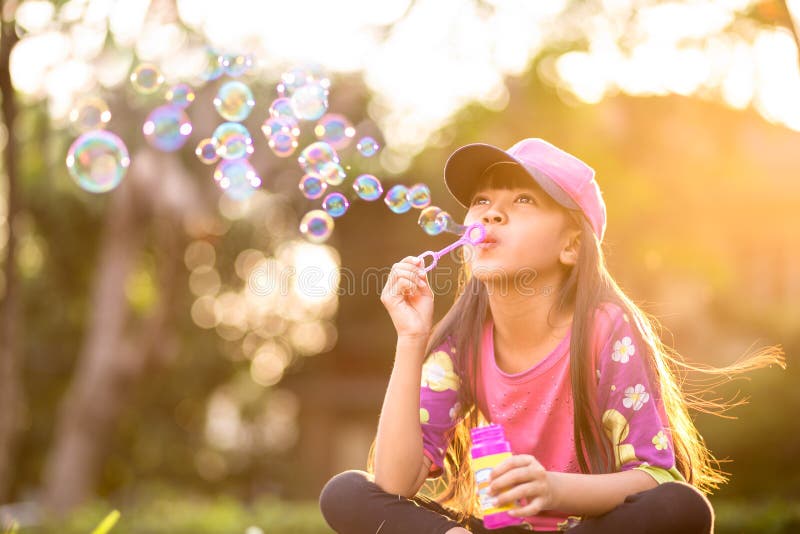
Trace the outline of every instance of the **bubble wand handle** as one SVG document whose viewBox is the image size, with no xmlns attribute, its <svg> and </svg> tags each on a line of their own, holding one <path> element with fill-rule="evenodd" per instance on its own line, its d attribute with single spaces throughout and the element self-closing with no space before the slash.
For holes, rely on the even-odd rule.
<svg viewBox="0 0 800 534">
<path fill-rule="evenodd" d="M 485 227 L 480 223 L 474 223 L 466 228 L 462 236 L 456 241 L 450 245 L 439 251 L 425 251 L 417 257 L 424 262 L 426 257 L 430 256 L 431 260 L 430 264 L 424 267 L 424 272 L 428 272 L 433 269 L 437 265 L 440 258 L 458 247 L 468 244 L 475 246 L 480 243 L 485 239 L 486 233 Z M 473 233 L 478 234 L 473 238 Z"/>
</svg>

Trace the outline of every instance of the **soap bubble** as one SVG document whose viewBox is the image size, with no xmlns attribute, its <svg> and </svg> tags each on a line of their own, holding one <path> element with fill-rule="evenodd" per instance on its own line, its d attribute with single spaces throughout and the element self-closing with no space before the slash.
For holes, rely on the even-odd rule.
<svg viewBox="0 0 800 534">
<path fill-rule="evenodd" d="M 146 139 L 153 147 L 166 152 L 176 151 L 184 145 L 192 131 L 192 126 L 186 113 L 178 107 L 170 105 L 164 105 L 154 109 L 146 118 L 142 130 Z"/>
<path fill-rule="evenodd" d="M 142 63 L 137 66 L 130 76 L 130 80 L 135 90 L 141 94 L 151 94 L 157 91 L 164 82 L 164 77 L 160 70 L 155 65 L 148 63 Z"/>
<path fill-rule="evenodd" d="M 240 122 L 248 117 L 255 104 L 253 94 L 250 88 L 244 83 L 237 81 L 229 81 L 220 87 L 213 101 L 214 106 L 220 115 L 224 118 L 230 121 Z"/>
<path fill-rule="evenodd" d="M 274 100 L 269 107 L 269 116 L 273 118 L 288 118 L 296 120 L 291 104 L 291 100 L 285 97 L 281 97 Z"/>
<path fill-rule="evenodd" d="M 359 140 L 357 144 L 357 149 L 360 154 L 365 157 L 371 157 L 375 155 L 378 151 L 380 147 L 376 140 L 372 137 L 366 136 Z"/>
<path fill-rule="evenodd" d="M 267 139 L 279 132 L 282 132 L 295 138 L 300 135 L 300 130 L 295 119 L 283 116 L 285 117 L 269 117 L 262 123 L 261 130 Z"/>
<path fill-rule="evenodd" d="M 318 119 L 327 111 L 328 103 L 328 91 L 318 83 L 311 82 L 296 89 L 291 96 L 291 103 L 292 109 L 296 118 L 309 121 Z"/>
<path fill-rule="evenodd" d="M 173 105 L 185 109 L 194 101 L 196 96 L 192 87 L 184 83 L 179 83 L 168 89 L 165 95 L 166 100 Z"/>
<path fill-rule="evenodd" d="M 429 206 L 421 211 L 418 221 L 419 224 L 428 235 L 438 235 L 444 231 L 444 221 L 439 220 L 438 216 L 442 211 L 441 209 L 435 206 Z"/>
<path fill-rule="evenodd" d="M 330 88 L 330 81 L 323 72 L 321 67 L 317 65 L 307 65 L 296 67 L 286 72 L 281 75 L 281 81 L 277 87 L 278 93 L 282 96 L 290 96 L 299 88 L 311 82 L 315 81 L 321 85 L 326 90 Z"/>
<path fill-rule="evenodd" d="M 206 48 L 206 64 L 204 70 L 200 75 L 200 78 L 206 81 L 216 80 L 223 75 L 224 71 L 220 54 L 212 48 Z"/>
<path fill-rule="evenodd" d="M 338 114 L 330 113 L 323 116 L 315 126 L 314 131 L 317 138 L 328 143 L 335 149 L 341 149 L 347 147 L 355 134 L 355 130 L 350 121 L 345 116 Z"/>
<path fill-rule="evenodd" d="M 212 136 L 216 141 L 219 146 L 218 153 L 223 159 L 232 160 L 239 159 L 253 153 L 253 142 L 249 132 L 245 126 L 235 122 L 226 122 L 219 125 L 214 131 Z"/>
<path fill-rule="evenodd" d="M 395 213 L 399 214 L 407 212 L 411 209 L 411 205 L 407 198 L 408 189 L 402 185 L 395 185 L 387 192 L 384 201 L 389 208 Z"/>
<path fill-rule="evenodd" d="M 297 138 L 283 131 L 277 131 L 268 138 L 268 145 L 274 154 L 279 157 L 288 157 L 293 154 L 298 145 Z"/>
<path fill-rule="evenodd" d="M 419 183 L 421 184 L 416 184 L 409 189 L 408 194 L 408 199 L 412 207 L 419 209 L 422 209 L 429 206 L 431 202 L 431 193 L 429 187 L 425 184 Z"/>
<path fill-rule="evenodd" d="M 218 155 L 219 146 L 217 142 L 214 138 L 206 138 L 199 142 L 195 150 L 195 154 L 202 163 L 209 165 L 217 162 L 220 158 L 219 153 Z"/>
<path fill-rule="evenodd" d="M 377 177 L 369 174 L 360 175 L 354 182 L 353 187 L 359 197 L 367 201 L 374 201 L 381 197 L 383 190 L 381 183 Z"/>
<path fill-rule="evenodd" d="M 339 163 L 331 162 L 319 166 L 317 172 L 329 185 L 336 186 L 341 184 L 347 176 L 344 170 Z"/>
<path fill-rule="evenodd" d="M 66 163 L 70 175 L 80 187 L 87 191 L 95 193 L 107 192 L 117 187 L 124 177 L 130 162 L 128 151 L 123 141 L 113 133 L 102 130 L 93 130 L 83 134 L 74 141 L 67 152 Z"/>
<path fill-rule="evenodd" d="M 225 73 L 234 78 L 238 77 L 250 70 L 253 65 L 253 58 L 251 54 L 227 54 L 220 56 L 219 61 Z"/>
<path fill-rule="evenodd" d="M 299 228 L 301 233 L 305 235 L 310 241 L 317 243 L 321 243 L 327 240 L 330 236 L 334 227 L 334 222 L 330 215 L 324 211 L 320 210 L 312 210 L 305 214 L 301 220 Z"/>
<path fill-rule="evenodd" d="M 324 165 L 330 163 L 339 163 L 339 158 L 337 152 L 328 144 L 324 142 L 314 142 L 305 147 L 298 158 L 298 162 L 303 170 L 308 173 L 318 171 Z"/>
<path fill-rule="evenodd" d="M 456 222 L 454 218 L 446 211 L 440 211 L 437 215 L 436 219 L 437 224 L 442 227 L 443 231 L 445 231 L 461 235 L 466 231 L 467 227 Z"/>
<path fill-rule="evenodd" d="M 237 159 L 235 160 L 222 160 L 215 169 L 213 177 L 225 194 L 229 197 L 235 200 L 244 200 L 250 197 L 254 193 L 255 189 L 261 185 L 261 180 L 248 160 L 244 159 Z"/>
<path fill-rule="evenodd" d="M 324 211 L 330 215 L 330 216 L 338 218 L 345 214 L 349 206 L 349 202 L 343 194 L 338 192 L 334 192 L 327 195 L 323 201 L 322 206 Z"/>
<path fill-rule="evenodd" d="M 328 185 L 323 179 L 313 174 L 307 174 L 303 176 L 299 182 L 299 188 L 306 199 L 318 199 L 324 194 L 327 189 Z"/>
<path fill-rule="evenodd" d="M 75 128 L 82 132 L 92 130 L 105 128 L 111 117 L 110 111 L 106 103 L 102 99 L 95 97 L 88 97 L 80 100 L 72 110 L 69 115 L 69 119 Z"/>
</svg>

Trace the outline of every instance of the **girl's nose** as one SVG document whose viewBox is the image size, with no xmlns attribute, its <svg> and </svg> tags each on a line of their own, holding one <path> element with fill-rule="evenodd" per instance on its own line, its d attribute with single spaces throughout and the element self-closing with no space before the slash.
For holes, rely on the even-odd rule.
<svg viewBox="0 0 800 534">
<path fill-rule="evenodd" d="M 484 213 L 481 217 L 481 222 L 485 224 L 493 223 L 494 224 L 499 224 L 504 222 L 505 216 L 499 211 L 493 208 Z"/>
</svg>

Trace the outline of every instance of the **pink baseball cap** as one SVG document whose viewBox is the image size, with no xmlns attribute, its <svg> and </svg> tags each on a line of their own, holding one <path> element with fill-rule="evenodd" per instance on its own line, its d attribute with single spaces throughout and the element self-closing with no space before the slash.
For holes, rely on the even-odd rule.
<svg viewBox="0 0 800 534">
<path fill-rule="evenodd" d="M 523 167 L 535 182 L 557 202 L 568 209 L 581 210 L 588 220 L 599 241 L 602 241 L 606 226 L 606 207 L 595 177 L 595 171 L 580 159 L 539 138 L 529 138 L 521 140 L 505 151 L 492 145 L 480 143 L 466 145 L 456 150 L 447 160 L 444 171 L 444 177 L 447 188 L 461 205 L 468 207 L 477 182 L 485 170 L 496 163 L 505 162 L 517 163 Z"/>
</svg>

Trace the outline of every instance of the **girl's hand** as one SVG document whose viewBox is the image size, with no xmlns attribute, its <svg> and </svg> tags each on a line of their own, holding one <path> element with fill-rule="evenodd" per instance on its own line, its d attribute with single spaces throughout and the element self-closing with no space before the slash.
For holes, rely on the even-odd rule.
<svg viewBox="0 0 800 534">
<path fill-rule="evenodd" d="M 519 501 L 516 508 L 509 511 L 509 515 L 517 517 L 525 517 L 535 515 L 542 511 L 553 509 L 556 505 L 556 488 L 552 478 L 539 462 L 532 455 L 515 455 L 504 461 L 491 471 L 489 495 L 496 496 L 497 506 Z"/>
<path fill-rule="evenodd" d="M 431 331 L 433 311 L 433 294 L 428 284 L 426 274 L 423 270 L 424 262 L 413 256 L 409 256 L 394 264 L 381 294 L 381 301 L 389 313 L 399 337 L 423 337 L 427 339 Z"/>
</svg>

